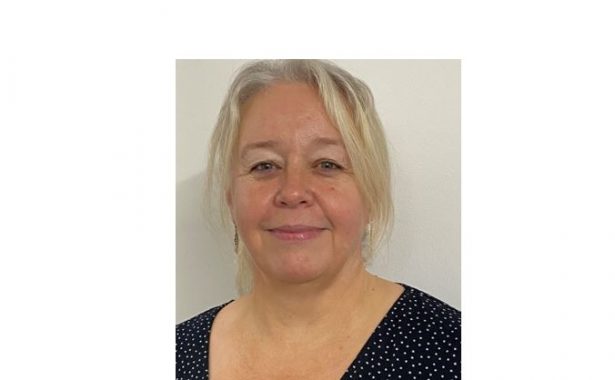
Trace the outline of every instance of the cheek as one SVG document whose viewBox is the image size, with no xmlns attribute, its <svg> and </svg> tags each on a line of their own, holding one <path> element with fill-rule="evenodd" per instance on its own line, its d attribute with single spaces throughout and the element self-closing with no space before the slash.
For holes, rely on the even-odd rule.
<svg viewBox="0 0 615 380">
<path fill-rule="evenodd" d="M 263 213 L 267 211 L 267 206 L 271 201 L 272 190 L 268 186 L 264 185 L 251 183 L 238 182 L 234 184 L 234 189 L 231 194 L 232 202 L 231 212 L 237 224 L 248 221 L 252 221 L 262 216 Z"/>
<path fill-rule="evenodd" d="M 367 210 L 356 186 L 343 186 L 329 185 L 324 188 L 325 199 L 328 207 L 337 221 L 339 225 L 344 226 L 350 231 L 362 230 L 363 226 L 367 221 Z"/>
</svg>

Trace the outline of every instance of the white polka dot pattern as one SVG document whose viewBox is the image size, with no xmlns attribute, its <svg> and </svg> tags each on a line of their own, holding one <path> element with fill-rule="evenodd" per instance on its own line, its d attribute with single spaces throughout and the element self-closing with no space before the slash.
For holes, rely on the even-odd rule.
<svg viewBox="0 0 615 380">
<path fill-rule="evenodd" d="M 405 290 L 380 323 L 344 375 L 341 380 L 358 379 L 385 379 L 432 380 L 436 379 L 457 380 L 461 378 L 461 312 L 429 295 L 402 283 Z M 201 380 L 208 379 L 208 348 L 212 322 L 219 311 L 225 304 L 215 307 L 176 326 L 176 378 L 183 380 Z"/>
<path fill-rule="evenodd" d="M 211 327 L 214 319 L 217 314 L 224 306 L 232 301 L 226 303 L 208 310 L 176 326 L 176 379 L 180 380 L 197 379 L 208 379 L 208 357 L 209 339 L 211 331 Z"/>
</svg>

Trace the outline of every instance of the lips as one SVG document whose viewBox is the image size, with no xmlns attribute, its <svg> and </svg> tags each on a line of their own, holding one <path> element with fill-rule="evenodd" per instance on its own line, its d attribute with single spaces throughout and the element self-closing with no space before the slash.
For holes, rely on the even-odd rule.
<svg viewBox="0 0 615 380">
<path fill-rule="evenodd" d="M 313 226 L 301 225 L 286 225 L 267 230 L 275 237 L 280 240 L 291 241 L 303 241 L 313 239 L 319 236 L 325 229 Z"/>
</svg>

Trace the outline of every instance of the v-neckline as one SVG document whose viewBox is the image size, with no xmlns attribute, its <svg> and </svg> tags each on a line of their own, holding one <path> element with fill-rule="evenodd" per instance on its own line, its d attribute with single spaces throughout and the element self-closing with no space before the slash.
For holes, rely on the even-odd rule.
<svg viewBox="0 0 615 380">
<path fill-rule="evenodd" d="M 411 291 L 409 287 L 401 283 L 396 283 L 403 287 L 403 291 L 389 308 L 370 335 L 348 367 L 346 369 L 340 380 L 347 380 L 351 370 L 359 359 L 374 343 L 376 332 L 380 326 L 388 320 L 392 312 L 407 295 Z M 211 321 L 208 325 L 208 327 L 204 337 L 205 341 L 205 351 L 207 354 L 207 359 L 203 363 L 206 367 L 206 371 L 204 371 L 205 376 L 205 380 L 209 380 L 209 364 L 211 336 L 211 332 L 215 319 L 221 310 L 235 300 L 233 299 L 221 305 L 214 309 L 211 317 Z"/>
</svg>

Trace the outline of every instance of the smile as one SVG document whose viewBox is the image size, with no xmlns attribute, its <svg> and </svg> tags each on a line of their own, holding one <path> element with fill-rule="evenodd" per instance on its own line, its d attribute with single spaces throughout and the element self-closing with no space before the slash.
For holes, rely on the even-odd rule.
<svg viewBox="0 0 615 380">
<path fill-rule="evenodd" d="M 309 226 L 297 225 L 295 226 L 283 226 L 276 228 L 268 230 L 274 237 L 280 240 L 291 241 L 301 241 L 313 239 L 319 236 L 325 229 Z"/>
</svg>

